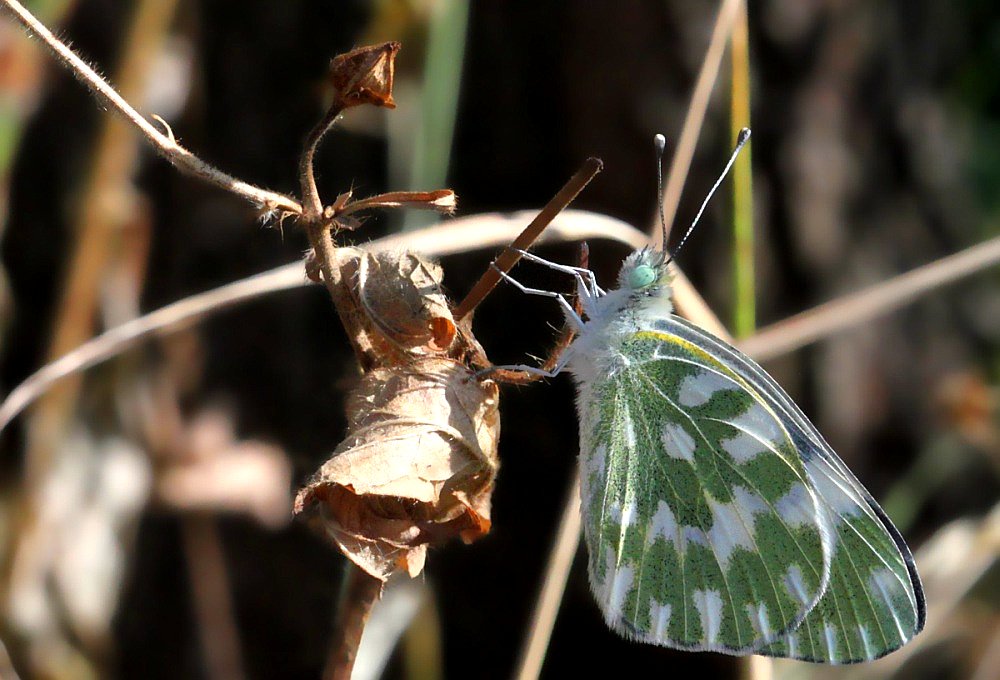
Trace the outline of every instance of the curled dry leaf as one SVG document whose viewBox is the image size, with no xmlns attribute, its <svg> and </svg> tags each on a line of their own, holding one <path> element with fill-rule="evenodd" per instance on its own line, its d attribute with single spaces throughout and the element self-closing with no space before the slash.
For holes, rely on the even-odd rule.
<svg viewBox="0 0 1000 680">
<path fill-rule="evenodd" d="M 438 265 L 416 254 L 408 252 L 367 253 L 355 248 L 338 248 L 336 254 L 342 280 L 351 284 L 342 287 L 339 308 L 349 310 L 343 320 L 365 370 L 375 366 L 405 365 L 420 356 L 446 356 L 458 359 L 467 355 L 481 355 L 482 351 L 469 334 L 456 327 L 448 301 L 441 288 L 442 272 Z"/>
<path fill-rule="evenodd" d="M 383 336 L 409 353 L 421 354 L 448 350 L 455 338 L 456 330 L 448 302 L 439 285 L 442 275 L 440 266 L 414 253 L 394 253 L 366 254 L 359 259 L 355 289 L 358 300 L 368 319 L 377 326 Z"/>
<path fill-rule="evenodd" d="M 492 381 L 477 382 L 467 366 L 448 358 L 421 358 L 404 367 L 378 368 L 367 373 L 348 401 L 349 435 L 296 498 L 296 513 L 311 503 L 319 503 L 325 531 L 354 563 L 382 581 L 401 568 L 414 577 L 422 570 L 428 544 L 438 544 L 457 536 L 468 543 L 488 532 L 490 525 L 490 500 L 498 464 L 496 449 L 499 432 L 498 389 Z"/>
</svg>

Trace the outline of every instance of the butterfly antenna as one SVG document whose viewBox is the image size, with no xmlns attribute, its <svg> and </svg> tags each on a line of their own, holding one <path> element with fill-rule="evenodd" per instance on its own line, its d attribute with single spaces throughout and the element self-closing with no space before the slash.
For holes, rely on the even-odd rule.
<svg viewBox="0 0 1000 680">
<path fill-rule="evenodd" d="M 666 141 L 664 135 L 658 133 L 654 137 L 654 143 L 656 159 L 657 182 L 658 192 L 658 207 L 662 237 L 661 247 L 665 252 L 667 245 L 668 231 L 665 221 L 663 197 L 662 162 Z"/>
<path fill-rule="evenodd" d="M 739 134 L 736 145 L 732 154 L 726 165 L 701 205 L 693 221 L 681 239 L 678 245 L 674 251 L 669 257 L 668 262 L 673 260 L 676 254 L 678 254 L 699 221 L 708 203 L 728 173 L 742 149 L 750 138 L 752 131 L 748 128 L 742 128 Z M 661 222 L 662 220 L 662 197 L 661 199 Z"/>
</svg>

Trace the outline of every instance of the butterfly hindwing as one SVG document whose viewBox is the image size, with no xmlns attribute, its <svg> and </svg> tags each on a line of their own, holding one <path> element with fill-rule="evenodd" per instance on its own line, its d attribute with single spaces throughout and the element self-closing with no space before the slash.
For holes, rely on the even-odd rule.
<svg viewBox="0 0 1000 680">
<path fill-rule="evenodd" d="M 592 385 L 581 402 L 582 500 L 592 586 L 609 624 L 622 633 L 648 642 L 685 649 L 745 653 L 777 641 L 797 627 L 820 600 L 830 575 L 832 539 L 792 437 L 762 395 L 733 371 L 694 344 L 667 333 L 653 331 L 636 333 L 620 346 L 624 367 Z"/>
<path fill-rule="evenodd" d="M 737 373 L 752 389 L 764 395 L 791 435 L 831 541 L 832 559 L 829 583 L 820 600 L 798 627 L 774 642 L 760 645 L 756 653 L 829 663 L 850 663 L 876 659 L 902 646 L 922 628 L 925 614 L 922 590 L 909 550 L 882 510 L 786 394 L 762 369 L 741 353 L 681 319 L 658 320 L 657 328 L 703 349 Z"/>
</svg>

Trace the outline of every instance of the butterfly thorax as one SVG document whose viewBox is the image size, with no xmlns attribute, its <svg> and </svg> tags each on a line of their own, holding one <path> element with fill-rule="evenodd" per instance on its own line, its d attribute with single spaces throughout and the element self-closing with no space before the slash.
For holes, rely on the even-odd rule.
<svg viewBox="0 0 1000 680">
<path fill-rule="evenodd" d="M 572 357 L 567 366 L 582 387 L 593 382 L 596 377 L 607 378 L 628 366 L 628 358 L 620 350 L 621 344 L 638 331 L 649 329 L 655 319 L 666 317 L 672 313 L 670 278 L 664 253 L 647 248 L 643 248 L 632 253 L 624 262 L 618 276 L 618 287 L 599 297 L 588 297 L 583 300 L 585 324 L 572 346 Z"/>
</svg>

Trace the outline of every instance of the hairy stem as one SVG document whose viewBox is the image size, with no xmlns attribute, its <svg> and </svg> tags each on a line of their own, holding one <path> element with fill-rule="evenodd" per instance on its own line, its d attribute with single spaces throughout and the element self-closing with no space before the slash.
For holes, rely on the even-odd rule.
<svg viewBox="0 0 1000 680">
<path fill-rule="evenodd" d="M 6 8 L 27 30 L 37 36 L 57 59 L 67 68 L 107 107 L 119 113 L 133 125 L 162 156 L 181 171 L 223 188 L 259 206 L 298 214 L 302 213 L 302 207 L 295 199 L 280 193 L 270 191 L 242 181 L 212 166 L 178 144 L 168 127 L 165 132 L 158 129 L 137 111 L 108 83 L 16 0 L 0 0 L 0 7 Z"/>
</svg>

